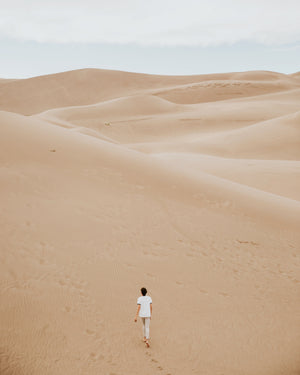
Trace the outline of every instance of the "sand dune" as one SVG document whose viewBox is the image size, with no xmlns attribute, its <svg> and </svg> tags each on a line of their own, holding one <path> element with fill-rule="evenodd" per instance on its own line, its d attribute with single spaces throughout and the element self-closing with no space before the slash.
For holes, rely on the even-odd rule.
<svg viewBox="0 0 300 375">
<path fill-rule="evenodd" d="M 252 80 L 257 81 L 265 81 L 284 80 L 288 81 L 292 75 L 286 75 L 281 73 L 269 71 L 248 71 L 244 72 L 238 72 L 233 74 L 231 78 L 234 79 Z"/>
<path fill-rule="evenodd" d="M 282 159 L 287 160 L 300 160 L 300 154 L 299 142 L 300 138 L 300 112 L 297 113 L 269 120 L 245 127 L 211 134 L 201 135 L 197 138 L 193 133 L 188 141 L 184 141 L 153 143 L 143 143 L 131 145 L 134 149 L 148 153 L 163 152 L 163 150 L 171 152 L 191 152 L 235 158 L 258 158 L 267 160 L 272 159 L 278 160 Z"/>
<path fill-rule="evenodd" d="M 96 130 L 103 135 L 122 143 L 156 142 L 178 139 L 180 144 L 185 140 L 196 138 L 203 133 L 218 133 L 223 130 L 239 129 L 260 122 L 293 113 L 299 111 L 300 90 L 294 88 L 288 91 L 234 99 L 189 105 L 177 105 L 149 94 L 145 95 L 132 96 L 103 102 L 95 105 L 71 107 L 49 110 L 38 116 L 44 119 L 52 121 L 58 124 L 64 121 Z M 105 126 L 107 124 L 112 126 Z"/>
<path fill-rule="evenodd" d="M 225 100 L 235 98 L 261 95 L 266 93 L 289 90 L 300 86 L 295 81 L 285 82 L 287 81 L 270 82 L 231 80 L 220 81 L 216 80 L 202 82 L 180 86 L 172 89 L 159 91 L 157 95 L 172 102 L 180 104 L 192 104 L 204 102 L 214 102 L 218 100 Z"/>
<path fill-rule="evenodd" d="M 0 283 L 1 298 L 0 311 L 1 332 L 0 359 L 0 375 L 121 374 L 297 375 L 300 369 L 299 355 L 299 284 L 300 246 L 299 225 L 300 209 L 299 100 L 298 75 L 284 75 L 273 72 L 252 72 L 186 77 L 151 76 L 120 72 L 82 70 L 0 84 L 1 99 L 0 124 L 0 186 L 1 190 Z M 150 350 L 143 346 L 140 324 L 133 323 L 140 286 L 146 286 L 153 300 Z M 204 100 L 193 104 L 185 104 L 193 87 Z M 177 103 L 161 96 L 162 92 L 176 96 Z M 238 81 L 242 93 L 233 91 Z"/>
<path fill-rule="evenodd" d="M 300 177 L 300 165 L 298 161 L 276 160 L 235 159 L 231 159 L 206 155 L 197 153 L 182 153 L 184 152 L 170 153 L 165 152 L 155 154 L 156 157 L 176 163 L 177 167 L 180 167 L 186 170 L 189 169 L 191 173 L 196 174 L 200 171 L 215 175 L 232 181 L 274 194 L 284 196 L 295 200 L 300 201 L 299 181 Z"/>
<path fill-rule="evenodd" d="M 38 113 L 48 109 L 69 106 L 92 104 L 102 101 L 120 97 L 129 94 L 133 95 L 146 90 L 183 84 L 212 78 L 218 76 L 222 80 L 231 75 L 225 74 L 198 76 L 160 76 L 95 69 L 83 69 L 73 71 L 19 80 L 14 80 L 8 85 L 0 88 L 0 109 L 27 115 Z"/>
<path fill-rule="evenodd" d="M 295 78 L 299 79 L 300 77 L 300 71 L 292 74 L 289 75 L 293 78 Z"/>
<path fill-rule="evenodd" d="M 255 84 L 259 87 L 257 93 L 271 92 L 279 90 L 285 90 L 291 87 L 299 86 L 299 81 L 296 77 L 270 72 L 226 73 L 189 76 L 160 76 L 94 69 L 84 69 L 67 72 L 18 80 L 6 80 L 5 86 L 0 85 L 0 109 L 27 115 L 39 113 L 52 108 L 93 104 L 103 101 L 130 95 L 134 95 L 159 89 L 169 89 L 171 93 L 179 89 L 182 99 L 177 94 L 180 103 L 185 103 L 184 97 L 192 98 L 186 84 L 198 85 L 196 84 L 203 81 L 204 87 L 211 86 L 207 93 L 208 100 L 213 102 L 213 90 L 217 90 L 216 94 L 222 97 L 246 96 L 249 91 L 254 95 Z M 224 90 L 220 89 L 218 81 L 223 81 Z M 247 82 L 234 83 L 236 79 L 240 81 L 245 79 Z M 242 85 L 237 91 L 234 85 Z M 177 85 L 183 85 L 185 89 L 181 90 Z M 265 87 L 256 80 L 264 81 Z M 248 82 L 254 79 L 255 83 Z"/>
<path fill-rule="evenodd" d="M 69 121 L 73 121 L 75 123 L 79 121 L 87 121 L 91 119 L 110 120 L 114 121 L 127 119 L 134 116 L 139 117 L 144 116 L 161 114 L 179 111 L 181 107 L 183 110 L 184 107 L 169 102 L 169 101 L 150 95 L 133 95 L 133 96 L 115 99 L 103 102 L 95 105 L 70 107 L 47 111 L 41 114 L 46 117 L 50 114 L 53 116 Z"/>
<path fill-rule="evenodd" d="M 198 202 L 201 206 L 215 202 L 221 205 L 225 202 L 228 209 L 232 206 L 236 209 L 243 208 L 242 213 L 250 216 L 253 212 L 257 221 L 265 209 L 265 215 L 270 216 L 270 205 L 282 204 L 292 205 L 286 212 L 287 219 L 291 215 L 293 221 L 293 217 L 300 213 L 300 203 L 285 201 L 279 197 L 268 197 L 262 192 L 251 192 L 246 187 L 230 184 L 212 177 L 203 173 L 188 178 L 187 174 L 182 181 L 182 171 L 178 172 L 175 166 L 165 165 L 155 159 L 150 159 L 144 155 L 132 150 L 125 149 L 119 145 L 114 145 L 103 140 L 90 136 L 84 138 L 79 134 L 63 128 L 27 118 L 23 116 L 6 112 L 0 112 L 0 119 L 2 124 L 3 139 L 5 139 L 5 144 L 2 149 L 3 156 L 11 149 L 15 149 L 15 143 L 22 141 L 23 147 L 17 154 L 19 160 L 31 162 L 37 160 L 41 163 L 53 165 L 58 168 L 67 164 L 70 171 L 74 164 L 95 163 L 99 167 L 118 169 L 119 174 L 126 167 L 130 184 L 138 184 L 142 181 L 151 192 L 157 190 L 161 193 L 168 188 L 172 181 L 175 185 L 173 194 L 168 191 L 167 196 L 173 195 L 180 199 L 190 200 L 190 195 L 196 195 L 192 198 L 194 205 Z M 260 200 L 266 204 L 265 208 L 261 205 L 255 208 L 251 201 L 253 193 L 255 195 L 254 200 Z M 63 156 L 55 160 L 49 152 L 56 152 Z M 282 226 L 285 218 L 283 213 L 278 220 Z M 245 206 L 249 206 L 249 212 L 245 211 Z M 248 200 L 247 204 L 243 201 L 246 196 Z M 241 194 L 241 201 L 236 197 Z M 288 222 L 288 226 L 294 224 Z"/>
</svg>

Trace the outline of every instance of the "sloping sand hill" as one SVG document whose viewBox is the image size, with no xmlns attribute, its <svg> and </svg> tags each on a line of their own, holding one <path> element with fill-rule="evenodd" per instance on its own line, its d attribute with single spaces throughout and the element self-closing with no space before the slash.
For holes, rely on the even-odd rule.
<svg viewBox="0 0 300 375">
<path fill-rule="evenodd" d="M 186 76 L 159 76 L 95 69 L 84 69 L 26 79 L 11 80 L 10 84 L 0 88 L 0 97 L 1 109 L 28 115 L 40 112 L 48 109 L 66 106 L 72 106 L 97 103 L 97 102 L 146 91 L 150 89 L 165 87 L 173 87 L 174 85 L 190 83 L 207 80 L 214 77 L 214 75 Z M 219 79 L 226 79 L 230 77 L 230 74 L 218 74 Z"/>
<path fill-rule="evenodd" d="M 300 370 L 299 349 L 300 236 L 299 231 L 300 205 L 300 81 L 297 74 L 285 75 L 273 72 L 251 72 L 182 77 L 168 77 L 90 69 L 22 80 L 0 80 L 0 178 L 1 184 L 0 289 L 1 293 L 0 316 L 1 328 L 0 375 L 122 374 L 298 375 Z M 150 348 L 146 349 L 142 341 L 141 322 L 134 323 L 137 297 L 142 286 L 146 286 L 153 300 Z"/>
</svg>

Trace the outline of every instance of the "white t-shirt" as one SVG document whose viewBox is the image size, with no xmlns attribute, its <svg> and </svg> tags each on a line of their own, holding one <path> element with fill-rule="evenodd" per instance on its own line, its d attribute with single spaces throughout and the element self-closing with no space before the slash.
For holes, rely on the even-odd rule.
<svg viewBox="0 0 300 375">
<path fill-rule="evenodd" d="M 140 296 L 137 301 L 137 304 L 142 306 L 141 307 L 139 312 L 139 316 L 142 317 L 149 317 L 151 316 L 150 305 L 152 302 L 152 300 L 150 296 Z"/>
</svg>

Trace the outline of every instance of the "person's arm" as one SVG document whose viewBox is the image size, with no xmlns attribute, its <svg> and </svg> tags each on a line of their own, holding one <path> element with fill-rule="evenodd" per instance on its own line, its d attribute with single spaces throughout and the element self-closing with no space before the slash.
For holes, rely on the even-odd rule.
<svg viewBox="0 0 300 375">
<path fill-rule="evenodd" d="M 138 305 L 136 315 L 134 319 L 135 323 L 137 320 L 137 319 L 141 306 L 142 305 Z"/>
<path fill-rule="evenodd" d="M 152 316 L 152 301 L 150 304 L 150 310 L 151 314 L 150 319 Z"/>
</svg>

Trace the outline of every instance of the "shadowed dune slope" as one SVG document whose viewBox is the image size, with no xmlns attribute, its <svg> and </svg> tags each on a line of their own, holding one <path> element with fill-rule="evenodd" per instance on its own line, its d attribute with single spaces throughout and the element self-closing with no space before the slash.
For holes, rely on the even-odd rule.
<svg viewBox="0 0 300 375">
<path fill-rule="evenodd" d="M 300 136 L 300 112 L 297 113 L 266 121 L 242 128 L 198 136 L 192 135 L 188 141 L 181 141 L 179 140 L 167 142 L 132 144 L 131 148 L 148 153 L 154 153 L 166 151 L 171 152 L 194 152 L 204 154 L 228 157 L 229 158 L 253 158 L 266 159 L 300 160 L 300 150 L 299 146 Z"/>
<path fill-rule="evenodd" d="M 158 97 L 151 95 L 132 95 L 134 96 L 125 97 L 106 101 L 95 105 L 70 107 L 46 111 L 41 114 L 45 119 L 49 115 L 66 120 L 70 122 L 89 121 L 90 119 L 113 120 L 122 120 L 134 117 L 149 116 L 175 112 L 185 108 L 183 106 L 177 105 Z"/>
<path fill-rule="evenodd" d="M 231 80 L 220 81 L 216 80 L 203 82 L 187 85 L 182 85 L 176 88 L 172 88 L 168 90 L 159 91 L 156 95 L 175 103 L 182 104 L 192 104 L 204 102 L 214 102 L 220 100 L 225 100 L 233 98 L 245 97 L 261 95 L 268 93 L 284 91 L 299 87 L 299 83 L 294 80 L 283 79 L 274 82 Z"/>
</svg>

